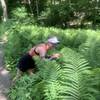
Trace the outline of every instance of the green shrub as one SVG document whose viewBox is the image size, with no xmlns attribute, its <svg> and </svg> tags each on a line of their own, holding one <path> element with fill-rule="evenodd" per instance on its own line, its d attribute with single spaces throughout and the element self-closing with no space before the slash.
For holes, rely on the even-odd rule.
<svg viewBox="0 0 100 100">
<path fill-rule="evenodd" d="M 88 62 L 79 54 L 72 50 L 68 48 L 66 48 L 62 50 L 61 53 L 65 53 L 64 54 L 62 58 L 61 57 L 63 64 L 59 64 L 58 62 L 54 61 L 44 61 L 44 62 L 38 59 L 36 60 L 35 58 L 37 64 L 38 70 L 34 75 L 30 76 L 25 75 L 23 76 L 18 80 L 17 80 L 16 84 L 10 91 L 9 96 L 11 100 L 32 100 L 67 100 L 65 99 L 70 100 L 92 100 L 93 98 L 95 99 L 92 94 L 93 92 L 95 95 L 95 91 L 94 93 L 93 90 L 96 91 L 95 88 L 91 87 L 89 80 L 89 74 L 87 74 L 87 72 L 91 72 L 89 67 L 88 66 Z M 90 82 L 94 83 L 93 81 Z M 98 90 L 97 93 L 99 93 Z"/>
<path fill-rule="evenodd" d="M 27 12 L 24 6 L 22 7 L 18 7 L 12 10 L 12 12 L 11 12 L 13 17 L 14 19 L 14 17 L 18 19 L 23 19 L 27 16 Z"/>
<path fill-rule="evenodd" d="M 50 53 L 58 51 L 61 52 L 62 56 L 61 58 L 55 61 L 50 61 L 44 62 L 37 58 L 35 58 L 37 66 L 37 70 L 35 74 L 31 76 L 25 75 L 20 78 L 16 83 L 14 87 L 12 87 L 9 93 L 10 100 L 40 100 L 91 100 L 95 100 L 99 98 L 100 90 L 98 89 L 100 82 L 96 80 L 99 80 L 99 72 L 95 69 L 98 68 L 99 70 L 99 43 L 100 39 L 99 30 L 94 31 L 92 30 L 85 30 L 77 29 L 79 30 L 71 29 L 63 30 L 52 27 L 48 28 L 44 27 L 39 27 L 35 25 L 33 26 L 29 24 L 25 23 L 20 23 L 18 20 L 16 23 L 12 23 L 13 26 L 9 26 L 11 22 L 9 22 L 7 28 L 8 36 L 8 40 L 6 44 L 5 45 L 5 60 L 6 66 L 11 72 L 14 77 L 16 73 L 16 64 L 17 64 L 20 57 L 25 53 L 33 46 L 39 43 L 47 41 L 48 37 L 55 36 L 57 36 L 61 42 L 58 46 L 56 50 L 51 51 Z M 89 68 L 88 65 L 92 65 Z M 65 47 L 70 47 L 68 48 Z"/>
<path fill-rule="evenodd" d="M 79 49 L 80 51 L 85 57 L 89 62 L 91 66 L 100 66 L 100 37 L 98 36 L 99 37 L 95 36 L 90 36 L 92 37 L 89 37 L 87 41 L 81 45 Z"/>
</svg>

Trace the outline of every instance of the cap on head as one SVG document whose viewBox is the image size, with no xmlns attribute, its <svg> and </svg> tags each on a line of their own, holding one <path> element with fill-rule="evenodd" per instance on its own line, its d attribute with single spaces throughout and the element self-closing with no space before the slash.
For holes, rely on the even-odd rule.
<svg viewBox="0 0 100 100">
<path fill-rule="evenodd" d="M 60 42 L 60 40 L 59 42 L 56 36 L 55 37 L 49 38 L 48 41 L 49 43 L 56 44 Z"/>
</svg>

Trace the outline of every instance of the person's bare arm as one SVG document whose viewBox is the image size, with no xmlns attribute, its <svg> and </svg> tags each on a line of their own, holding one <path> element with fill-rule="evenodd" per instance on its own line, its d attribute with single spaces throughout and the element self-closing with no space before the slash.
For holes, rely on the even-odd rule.
<svg viewBox="0 0 100 100">
<path fill-rule="evenodd" d="M 51 55 L 52 58 L 57 58 L 55 59 L 60 58 L 61 54 L 57 53 Z"/>
<path fill-rule="evenodd" d="M 57 54 L 47 55 L 47 52 L 44 48 L 40 47 L 38 49 L 39 55 L 42 60 L 47 60 L 45 59 L 52 60 L 56 59 L 60 57 L 60 54 L 56 53 Z"/>
</svg>

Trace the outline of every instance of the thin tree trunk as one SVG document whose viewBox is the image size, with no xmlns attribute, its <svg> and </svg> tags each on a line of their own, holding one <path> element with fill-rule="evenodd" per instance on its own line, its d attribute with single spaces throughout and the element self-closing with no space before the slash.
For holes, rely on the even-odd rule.
<svg viewBox="0 0 100 100">
<path fill-rule="evenodd" d="M 8 17 L 7 12 L 7 8 L 5 0 L 0 0 L 3 11 L 3 21 L 6 22 Z"/>
<path fill-rule="evenodd" d="M 39 9 L 38 4 L 38 0 L 36 0 L 36 5 L 37 13 L 37 17 L 39 14 Z"/>
<path fill-rule="evenodd" d="M 33 16 L 33 12 L 31 4 L 31 0 L 28 0 L 28 5 L 29 3 L 30 10 Z"/>
<path fill-rule="evenodd" d="M 51 0 L 51 4 L 52 4 L 52 0 Z"/>
<path fill-rule="evenodd" d="M 59 0 L 59 4 L 61 4 L 61 0 Z"/>
<path fill-rule="evenodd" d="M 56 2 L 55 0 L 54 0 L 54 6 Z"/>
</svg>

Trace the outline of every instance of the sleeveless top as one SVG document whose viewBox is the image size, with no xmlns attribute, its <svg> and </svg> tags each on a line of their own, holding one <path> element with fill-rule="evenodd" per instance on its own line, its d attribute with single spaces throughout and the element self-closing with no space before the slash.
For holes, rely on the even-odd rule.
<svg viewBox="0 0 100 100">
<path fill-rule="evenodd" d="M 40 55 L 38 54 L 40 53 L 36 52 L 36 48 L 34 48 L 34 52 L 36 55 Z"/>
</svg>

